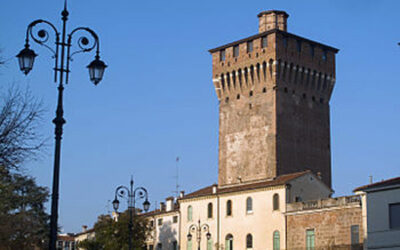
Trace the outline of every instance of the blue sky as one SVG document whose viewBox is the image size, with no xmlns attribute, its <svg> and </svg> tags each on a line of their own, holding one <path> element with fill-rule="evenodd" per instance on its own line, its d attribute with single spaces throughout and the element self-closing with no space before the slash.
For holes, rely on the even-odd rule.
<svg viewBox="0 0 400 250">
<path fill-rule="evenodd" d="M 379 180 L 400 175 L 399 143 L 400 139 L 400 101 L 399 62 L 400 58 L 399 1 L 258 1 L 235 1 L 219 0 L 187 1 L 69 0 L 70 15 L 69 30 L 78 26 L 89 26 L 100 35 L 102 59 L 109 65 L 103 81 L 96 87 L 89 81 L 86 66 L 93 58 L 93 54 L 78 54 L 71 66 L 70 82 L 65 91 L 65 113 L 66 121 L 62 150 L 59 222 L 66 232 L 78 232 L 83 224 L 92 225 L 99 214 L 108 212 L 108 201 L 113 199 L 115 188 L 122 184 L 129 185 L 130 174 L 134 175 L 135 184 L 146 187 L 149 191 L 152 208 L 175 190 L 175 158 L 180 155 L 179 174 L 181 188 L 188 192 L 217 181 L 218 137 L 218 104 L 211 80 L 211 57 L 206 50 L 258 33 L 257 13 L 264 10 L 279 9 L 289 13 L 288 26 L 289 32 L 338 48 L 336 85 L 331 101 L 333 185 L 337 195 L 350 194 L 353 188 L 367 183 L 370 175 Z M 5 91 L 8 85 L 16 85 L 22 89 L 29 88 L 35 96 L 43 100 L 47 111 L 41 131 L 49 140 L 48 149 L 40 160 L 26 164 L 26 172 L 36 177 L 39 184 L 51 187 L 53 154 L 53 120 L 56 100 L 56 86 L 52 81 L 53 62 L 48 51 L 36 45 L 31 46 L 39 54 L 32 72 L 26 77 L 20 73 L 14 56 L 22 49 L 27 25 L 35 19 L 46 19 L 60 26 L 60 12 L 64 2 L 60 0 L 43 0 L 39 1 L 16 0 L 3 3 L 0 13 L 0 46 L 4 58 L 10 60 L 0 72 L 0 91 Z"/>
</svg>

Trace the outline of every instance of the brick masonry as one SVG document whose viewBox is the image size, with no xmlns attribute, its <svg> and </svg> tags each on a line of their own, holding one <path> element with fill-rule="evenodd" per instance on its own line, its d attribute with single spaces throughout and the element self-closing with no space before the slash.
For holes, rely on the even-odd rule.
<svg viewBox="0 0 400 250">
<path fill-rule="evenodd" d="M 363 231 L 361 206 L 355 207 L 341 207 L 328 210 L 314 210 L 308 213 L 296 213 L 287 215 L 287 250 L 305 249 L 306 243 L 306 229 L 315 229 L 315 245 L 316 249 L 351 249 L 351 232 L 351 225 L 359 225 L 359 242 L 363 243 Z M 358 249 L 358 246 L 352 248 L 353 249 Z"/>
</svg>

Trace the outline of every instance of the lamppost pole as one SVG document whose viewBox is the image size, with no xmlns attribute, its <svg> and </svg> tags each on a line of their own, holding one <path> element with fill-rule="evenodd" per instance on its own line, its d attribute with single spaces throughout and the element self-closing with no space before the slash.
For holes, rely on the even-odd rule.
<svg viewBox="0 0 400 250">
<path fill-rule="evenodd" d="M 105 63 L 99 59 L 99 40 L 97 34 L 92 30 L 86 27 L 78 27 L 68 34 L 68 41 L 66 42 L 67 35 L 66 32 L 66 25 L 68 18 L 67 4 L 65 0 L 64 4 L 64 8 L 62 12 L 62 22 L 61 43 L 60 40 L 60 34 L 55 26 L 51 22 L 40 19 L 36 20 L 29 24 L 26 32 L 25 47 L 17 56 L 20 68 L 23 73 L 27 75 L 32 70 L 36 53 L 30 49 L 29 41 L 30 37 L 36 43 L 45 47 L 51 51 L 55 60 L 54 75 L 54 81 L 59 81 L 58 88 L 58 93 L 56 113 L 56 117 L 52 121 L 55 125 L 55 149 L 54 158 L 53 177 L 50 224 L 49 245 L 49 250 L 56 250 L 58 219 L 59 181 L 60 171 L 61 143 L 63 131 L 63 126 L 66 122 L 63 116 L 63 98 L 64 84 L 68 84 L 69 66 L 69 62 L 72 61 L 72 56 L 77 53 L 88 52 L 96 48 L 96 53 L 95 60 L 91 62 L 88 66 L 91 81 L 96 85 L 102 80 L 103 74 L 106 67 Z M 77 44 L 80 48 L 72 53 L 70 49 L 72 45 L 71 41 L 74 33 L 78 31 L 83 31 L 89 33 L 93 41 L 92 42 L 85 36 L 81 36 L 78 40 Z M 34 30 L 39 25 L 46 25 L 48 29 L 54 31 L 55 39 L 55 50 L 50 47 L 47 43 L 50 35 L 46 29 L 40 29 L 35 35 Z"/>
<path fill-rule="evenodd" d="M 112 203 L 115 211 L 117 214 L 119 206 L 119 202 L 118 197 L 125 198 L 127 199 L 129 214 L 129 221 L 128 225 L 129 233 L 129 241 L 128 239 L 129 250 L 132 250 L 133 225 L 133 219 L 135 215 L 136 205 L 136 199 L 146 199 L 143 203 L 144 210 L 147 212 L 150 207 L 150 203 L 148 200 L 148 194 L 147 190 L 143 187 L 139 187 L 134 190 L 134 182 L 132 176 L 130 182 L 130 187 L 122 186 L 117 187 L 115 194 L 115 198 Z M 138 197 L 135 196 L 138 195 Z"/>
<path fill-rule="evenodd" d="M 192 236 L 191 232 L 195 232 L 196 234 L 198 249 L 199 250 L 200 250 L 201 238 L 202 231 L 205 231 L 207 240 L 211 239 L 211 234 L 209 231 L 209 225 L 205 223 L 202 226 L 199 218 L 197 225 L 195 224 L 190 225 L 189 228 L 187 237 L 189 241 L 191 241 L 193 236 Z"/>
</svg>

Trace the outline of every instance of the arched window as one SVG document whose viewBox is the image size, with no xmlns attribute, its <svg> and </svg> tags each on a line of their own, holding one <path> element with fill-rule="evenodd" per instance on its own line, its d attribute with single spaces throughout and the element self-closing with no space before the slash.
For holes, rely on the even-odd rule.
<svg viewBox="0 0 400 250">
<path fill-rule="evenodd" d="M 274 194 L 273 197 L 273 210 L 279 210 L 279 196 L 278 194 Z"/>
<path fill-rule="evenodd" d="M 231 216 L 232 214 L 232 201 L 230 200 L 227 201 L 226 214 L 227 216 Z"/>
<path fill-rule="evenodd" d="M 228 234 L 225 239 L 225 250 L 233 250 L 233 236 L 230 234 Z"/>
<path fill-rule="evenodd" d="M 212 203 L 208 203 L 207 212 L 207 216 L 208 218 L 212 218 L 213 216 L 213 204 Z"/>
<path fill-rule="evenodd" d="M 253 212 L 253 208 L 252 199 L 251 197 L 248 197 L 246 201 L 246 211 L 247 213 L 251 213 Z"/>
<path fill-rule="evenodd" d="M 253 247 L 253 238 L 251 234 L 248 234 L 246 237 L 246 248 L 248 249 L 252 249 Z"/>
<path fill-rule="evenodd" d="M 192 221 L 192 216 L 193 210 L 192 206 L 188 206 L 187 211 L 187 219 L 188 221 Z"/>
<path fill-rule="evenodd" d="M 280 250 L 280 236 L 279 231 L 274 231 L 273 236 L 273 250 Z"/>
</svg>

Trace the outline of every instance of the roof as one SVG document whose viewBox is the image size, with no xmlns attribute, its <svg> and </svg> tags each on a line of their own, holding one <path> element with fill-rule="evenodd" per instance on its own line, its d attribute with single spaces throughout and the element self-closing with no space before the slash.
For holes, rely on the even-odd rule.
<svg viewBox="0 0 400 250">
<path fill-rule="evenodd" d="M 186 195 L 179 200 L 186 199 L 195 198 L 204 196 L 213 195 L 213 186 L 216 186 L 217 190 L 217 194 L 221 194 L 237 192 L 262 188 L 276 186 L 283 185 L 287 183 L 292 180 L 311 172 L 312 171 L 306 170 L 308 171 L 298 172 L 290 174 L 281 175 L 273 179 L 263 181 L 259 182 L 232 186 L 228 187 L 217 187 L 215 184 L 198 190 L 193 192 Z"/>
<path fill-rule="evenodd" d="M 378 189 L 385 188 L 396 185 L 400 185 L 400 177 L 396 177 L 394 178 L 393 178 L 370 184 L 362 186 L 361 186 L 353 190 L 353 192 L 362 191 L 369 191 L 372 189 Z"/>
<path fill-rule="evenodd" d="M 74 236 L 70 235 L 58 235 L 57 238 L 57 240 L 66 241 L 74 241 Z"/>
<path fill-rule="evenodd" d="M 87 234 L 91 233 L 95 231 L 94 228 L 92 228 L 85 230 L 85 231 L 74 234 L 75 237 L 78 236 L 85 234 Z"/>
<path fill-rule="evenodd" d="M 175 203 L 173 209 L 168 211 L 159 209 L 155 209 L 155 210 L 139 214 L 139 216 L 145 216 L 143 217 L 154 216 L 164 214 L 165 214 L 178 211 L 179 209 L 179 204 L 177 203 Z"/>
<path fill-rule="evenodd" d="M 265 32 L 260 33 L 246 38 L 226 44 L 213 49 L 210 49 L 209 52 L 212 53 L 216 52 L 220 50 L 240 44 L 249 41 L 265 36 L 272 33 L 280 33 L 284 35 L 292 37 L 296 39 L 302 40 L 308 42 L 308 43 L 323 47 L 323 48 L 331 50 L 335 52 L 336 54 L 339 50 L 339 49 L 311 40 L 305 38 L 288 32 L 277 29 L 272 29 Z"/>
</svg>

